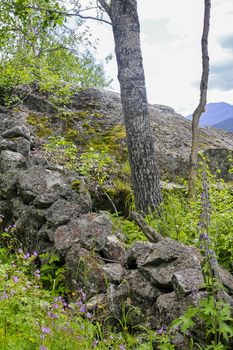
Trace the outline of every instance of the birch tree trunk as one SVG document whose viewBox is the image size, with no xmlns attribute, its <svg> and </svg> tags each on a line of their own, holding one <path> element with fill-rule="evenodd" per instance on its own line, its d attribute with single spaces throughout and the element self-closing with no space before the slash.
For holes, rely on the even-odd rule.
<svg viewBox="0 0 233 350">
<path fill-rule="evenodd" d="M 147 214 L 149 210 L 153 211 L 157 209 L 162 200 L 158 169 L 155 157 L 154 142 L 152 135 L 149 116 L 144 73 L 140 41 L 140 28 L 136 0 L 113 0 L 108 4 L 106 1 L 98 0 L 108 14 L 112 23 L 115 45 L 115 51 L 118 67 L 118 78 L 120 83 L 121 95 L 127 138 L 128 150 L 132 181 L 136 208 L 141 211 Z"/>
<path fill-rule="evenodd" d="M 192 121 L 192 144 L 191 148 L 189 169 L 188 186 L 188 195 L 189 199 L 193 199 L 195 192 L 197 172 L 198 143 L 198 132 L 199 122 L 201 115 L 205 110 L 207 99 L 207 94 L 209 71 L 209 66 L 208 43 L 208 39 L 210 23 L 210 18 L 211 0 L 204 0 L 204 21 L 202 37 L 201 43 L 202 51 L 202 74 L 200 86 L 200 98 L 199 103 L 193 114 Z"/>
</svg>

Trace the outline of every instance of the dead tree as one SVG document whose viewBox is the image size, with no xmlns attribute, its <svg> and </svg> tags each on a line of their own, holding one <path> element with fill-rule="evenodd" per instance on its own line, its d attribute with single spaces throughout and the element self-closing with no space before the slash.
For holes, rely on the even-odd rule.
<svg viewBox="0 0 233 350">
<path fill-rule="evenodd" d="M 188 193 L 189 199 L 193 199 L 195 192 L 197 173 L 198 148 L 198 133 L 199 121 L 202 114 L 205 110 L 207 99 L 207 93 L 209 73 L 209 64 L 208 45 L 208 41 L 210 22 L 210 18 L 211 0 L 204 0 L 205 5 L 204 6 L 204 21 L 202 38 L 201 42 L 202 52 L 202 74 L 200 86 L 200 98 L 199 103 L 193 114 L 192 121 L 192 143 L 191 148 L 189 168 L 188 187 Z"/>
</svg>

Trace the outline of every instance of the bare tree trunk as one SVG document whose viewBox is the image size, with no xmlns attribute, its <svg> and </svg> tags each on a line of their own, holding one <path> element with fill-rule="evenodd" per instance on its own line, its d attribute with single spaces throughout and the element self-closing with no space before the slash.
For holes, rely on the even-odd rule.
<svg viewBox="0 0 233 350">
<path fill-rule="evenodd" d="M 199 122 L 201 115 L 205 110 L 205 106 L 207 101 L 207 94 L 209 71 L 209 66 L 208 43 L 208 39 L 210 22 L 210 18 L 211 0 L 204 0 L 205 4 L 204 15 L 204 21 L 202 38 L 201 42 L 202 50 L 202 74 L 200 86 L 200 98 L 199 103 L 193 114 L 192 121 L 192 143 L 190 157 L 189 173 L 188 184 L 188 193 L 189 199 L 193 199 L 195 192 L 197 172 L 197 167 L 198 145 L 198 132 Z"/>
<path fill-rule="evenodd" d="M 99 0 L 101 4 L 108 13 L 112 23 L 115 43 L 115 50 L 118 67 L 118 78 L 120 83 L 121 93 L 121 98 L 123 109 L 126 129 L 128 149 L 134 195 L 136 208 L 140 211 L 146 213 L 150 210 L 154 211 L 158 207 L 162 200 L 158 169 L 155 157 L 154 142 L 151 130 L 146 91 L 144 72 L 140 42 L 140 28 L 137 10 L 137 0 L 112 0 L 109 6 L 104 0 Z"/>
</svg>

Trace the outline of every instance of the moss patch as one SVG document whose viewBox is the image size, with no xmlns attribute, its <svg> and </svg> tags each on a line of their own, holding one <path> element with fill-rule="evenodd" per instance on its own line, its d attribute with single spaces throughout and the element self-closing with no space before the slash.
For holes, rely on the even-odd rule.
<svg viewBox="0 0 233 350">
<path fill-rule="evenodd" d="M 71 184 L 71 189 L 77 192 L 78 193 L 79 193 L 81 184 L 81 181 L 77 179 L 78 180 L 74 180 Z"/>
<path fill-rule="evenodd" d="M 128 153 L 127 152 L 126 141 L 125 143 L 126 135 L 125 128 L 122 124 L 118 124 L 116 125 L 110 129 L 106 130 L 103 131 L 102 129 L 97 127 L 96 129 L 92 127 L 88 130 L 87 131 L 88 134 L 95 135 L 95 137 L 88 140 L 86 141 L 89 141 L 89 146 L 94 148 L 95 149 L 102 149 L 104 148 L 109 150 L 110 154 L 114 156 L 115 157 L 117 161 L 122 162 L 126 161 Z"/>
<path fill-rule="evenodd" d="M 50 124 L 48 119 L 46 116 L 42 116 L 37 114 L 30 114 L 32 115 L 28 115 L 26 119 L 27 123 L 33 126 L 35 130 L 36 135 L 39 137 L 47 137 L 51 135 L 53 131 L 50 126 Z"/>
</svg>

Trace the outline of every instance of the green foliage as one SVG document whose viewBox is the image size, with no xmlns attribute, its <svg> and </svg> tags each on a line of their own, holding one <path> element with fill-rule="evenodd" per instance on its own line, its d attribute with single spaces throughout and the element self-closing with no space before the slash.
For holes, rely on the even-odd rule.
<svg viewBox="0 0 233 350">
<path fill-rule="evenodd" d="M 150 225 L 156 229 L 161 235 L 170 237 L 176 240 L 182 241 L 188 244 L 195 243 L 197 236 L 197 225 L 199 220 L 200 212 L 200 203 L 196 202 L 196 203 L 190 206 L 188 203 L 183 189 L 162 189 L 163 197 L 163 201 L 160 207 L 160 215 L 155 214 L 156 218 L 155 220 L 153 215 L 149 215 L 146 219 Z"/>
<path fill-rule="evenodd" d="M 183 315 L 173 322 L 172 327 L 179 327 L 182 333 L 190 336 L 190 331 L 195 333 L 195 328 L 198 327 L 197 324 L 205 331 L 205 345 L 204 349 L 231 349 L 228 345 L 230 340 L 232 341 L 233 337 L 233 319 L 231 316 L 231 306 L 223 299 L 213 294 L 211 294 L 206 298 L 201 299 L 197 307 L 189 307 L 187 311 Z M 215 283 L 214 281 L 211 282 Z"/>
<path fill-rule="evenodd" d="M 64 137 L 58 136 L 53 136 L 49 138 L 48 143 L 44 144 L 43 147 L 45 157 L 52 163 L 56 165 L 62 165 L 69 171 L 73 170 L 77 170 L 78 162 L 78 156 L 77 149 L 76 145 L 72 142 L 66 141 Z"/>
<path fill-rule="evenodd" d="M 143 241 L 147 240 L 145 236 L 136 223 L 118 215 L 119 214 L 113 214 L 112 213 L 111 218 L 113 225 L 113 233 L 114 233 L 118 231 L 122 232 L 125 235 L 126 239 L 126 243 L 130 245 L 131 244 L 136 241 Z"/>
<path fill-rule="evenodd" d="M 97 151 L 93 148 L 92 147 L 87 151 L 82 153 L 80 157 L 80 162 L 81 164 L 78 170 L 80 174 L 88 178 L 89 179 L 93 179 L 97 180 L 100 186 L 104 184 L 109 176 L 110 175 L 113 164 L 113 159 L 109 156 L 108 151 L 107 149 L 102 149 L 101 151 Z"/>
<path fill-rule="evenodd" d="M 174 239 L 184 242 L 186 244 L 192 244 L 199 245 L 199 238 L 198 225 L 202 209 L 201 199 L 202 187 L 201 178 L 202 176 L 200 171 L 197 183 L 197 196 L 195 202 L 189 203 L 186 197 L 184 190 L 178 189 L 163 190 L 163 202 L 160 209 L 160 216 L 156 214 L 156 220 L 153 215 L 147 217 L 148 223 L 164 236 L 169 236 Z M 231 186 L 229 187 L 223 180 L 219 180 L 213 175 L 209 171 L 207 166 L 207 171 L 209 194 L 209 205 L 211 208 L 211 224 L 209 227 L 209 234 L 211 243 L 211 247 L 216 253 L 219 263 L 231 272 L 233 271 L 233 215 L 232 211 L 233 199 L 233 191 Z"/>
<path fill-rule="evenodd" d="M 68 290 L 65 284 L 65 268 L 56 254 L 52 254 L 46 253 L 44 254 L 40 254 L 40 259 L 42 263 L 40 270 L 40 279 L 44 288 L 50 290 L 52 293 L 52 295 L 63 295 L 67 294 Z"/>
<path fill-rule="evenodd" d="M 9 253 L 16 250 L 19 246 L 20 248 L 20 243 L 17 239 L 14 234 L 15 229 L 15 225 L 11 225 L 7 227 L 6 227 L 4 231 L 0 233 L 0 259 L 4 259 L 6 256 L 6 248 Z"/>
<path fill-rule="evenodd" d="M 9 249 L 6 244 L 10 242 L 16 242 L 14 238 L 14 227 L 11 226 L 1 234 L 0 247 L 0 336 L 0 348 L 4 350 L 55 350 L 66 350 L 90 349 L 103 350 L 116 349 L 123 350 L 136 348 L 139 350 L 152 349 L 151 338 L 144 331 L 136 336 L 131 335 L 125 327 L 123 332 L 117 332 L 106 326 L 104 310 L 88 309 L 86 302 L 87 297 L 83 290 L 72 292 L 73 299 L 68 303 L 67 298 L 57 294 L 65 291 L 59 287 L 63 281 L 61 277 L 64 271 L 60 266 L 59 258 L 53 254 L 46 254 L 38 256 L 37 252 L 26 253 L 15 245 Z M 37 266 L 39 260 L 43 261 L 41 267 Z M 103 315 L 100 318 L 98 322 L 100 311 Z M 14 247 L 14 253 L 10 249 Z M 4 235 L 9 232 L 9 236 Z"/>
<path fill-rule="evenodd" d="M 87 29 L 81 29 L 81 22 L 77 24 L 80 31 L 74 32 L 73 28 L 69 29 L 69 24 L 65 15 L 66 10 L 62 1 L 52 0 L 26 0 L 22 1 L 14 0 L 9 0 L 0 2 L 0 68 L 1 72 L 0 81 L 1 103 L 10 106 L 14 105 L 27 96 L 33 86 L 40 92 L 44 94 L 49 91 L 49 97 L 53 103 L 58 106 L 63 105 L 68 103 L 73 93 L 71 89 L 71 84 L 76 84 L 76 88 L 84 88 L 96 86 L 106 86 L 107 83 L 105 79 L 102 66 L 97 64 L 90 50 L 80 50 L 80 47 L 85 43 L 87 47 L 91 47 L 88 37 Z M 15 88 L 19 85 L 23 85 L 29 87 L 22 94 L 21 98 L 19 93 L 15 93 Z"/>
<path fill-rule="evenodd" d="M 233 339 L 233 326 L 232 309 L 224 295 L 224 288 L 218 276 L 217 264 L 214 251 L 211 248 L 210 242 L 211 242 L 210 232 L 211 226 L 211 217 L 212 209 L 210 205 L 210 199 L 209 195 L 210 187 L 207 178 L 207 168 L 205 163 L 203 163 L 202 181 L 201 208 L 201 213 L 199 223 L 199 243 L 201 252 L 203 256 L 203 275 L 205 282 L 205 287 L 207 294 L 199 300 L 198 305 L 189 307 L 187 311 L 180 317 L 172 323 L 170 332 L 174 329 L 178 329 L 189 339 L 190 337 L 193 346 L 194 342 L 192 338 L 192 334 L 198 334 L 201 328 L 203 336 L 200 344 L 197 344 L 201 350 L 204 344 L 204 349 L 226 349 L 230 349 L 230 343 Z M 193 292 L 193 297 L 195 297 L 195 289 Z"/>
<path fill-rule="evenodd" d="M 160 350 L 175 350 L 175 346 L 171 341 L 173 337 L 172 336 L 169 332 L 162 331 L 161 333 L 155 335 L 155 343 L 157 344 L 157 348 Z"/>
<path fill-rule="evenodd" d="M 49 138 L 49 142 L 43 146 L 44 151 L 45 155 L 49 160 L 55 164 L 63 165 L 68 170 L 76 170 L 80 175 L 85 177 L 92 182 L 97 181 L 98 185 L 103 185 L 106 181 L 110 174 L 112 170 L 113 163 L 113 159 L 108 154 L 107 150 L 102 149 L 101 151 L 95 150 L 92 148 L 85 152 L 81 153 L 81 155 L 78 154 L 78 150 L 75 144 L 70 141 L 66 141 L 65 137 L 57 136 L 53 136 Z"/>
</svg>

